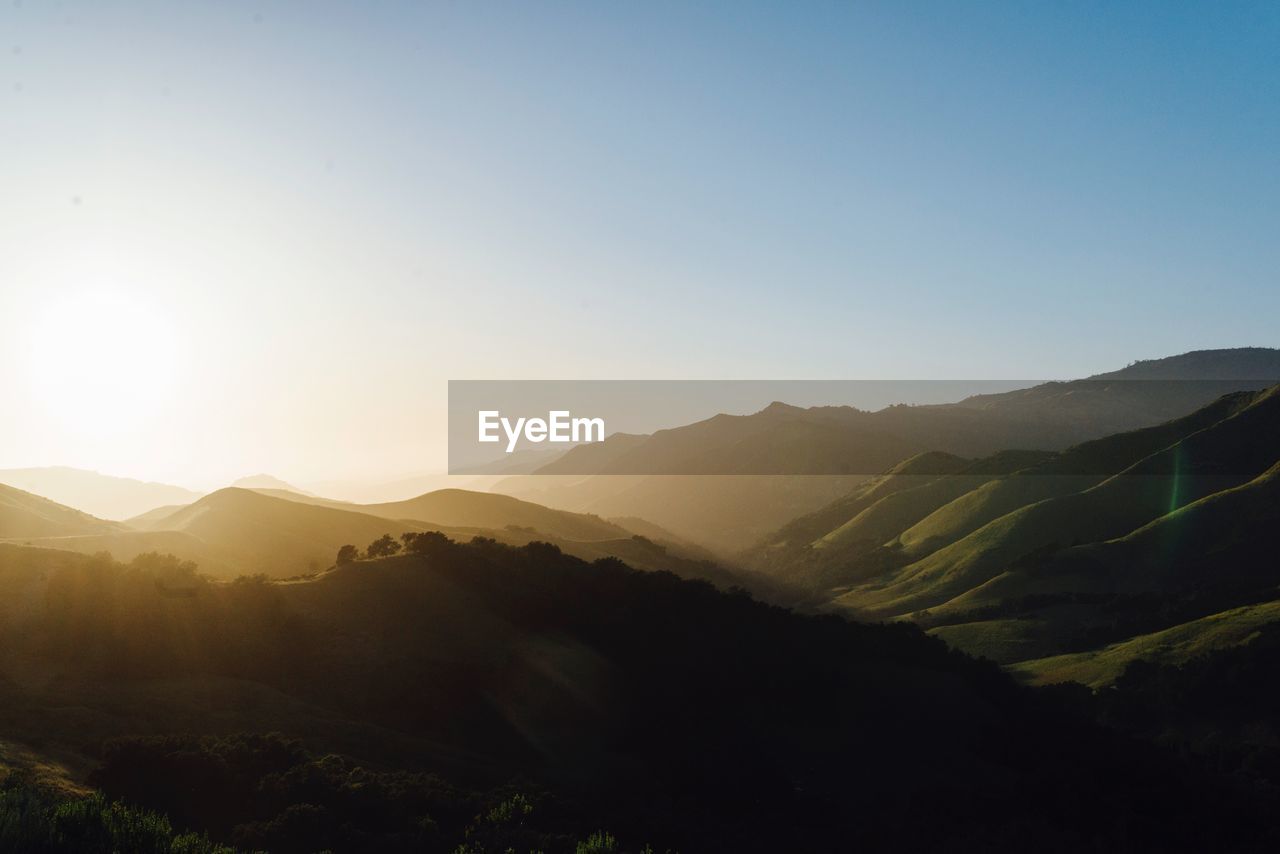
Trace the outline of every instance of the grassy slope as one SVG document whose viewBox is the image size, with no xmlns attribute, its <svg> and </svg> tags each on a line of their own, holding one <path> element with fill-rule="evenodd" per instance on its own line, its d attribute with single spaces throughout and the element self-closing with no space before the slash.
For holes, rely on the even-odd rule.
<svg viewBox="0 0 1280 854">
<path fill-rule="evenodd" d="M 1280 394 L 1275 389 L 1254 395 L 1251 403 L 1229 416 L 1128 467 L 1123 472 L 1084 492 L 1038 502 L 1002 516 L 958 541 L 904 568 L 886 583 L 859 589 L 843 596 L 840 603 L 891 615 L 936 607 L 983 584 L 1040 551 L 1051 552 L 1074 544 L 1096 542 L 1119 537 L 1181 506 L 1248 480 L 1274 463 L 1277 453 L 1269 438 L 1280 433 Z"/>
<path fill-rule="evenodd" d="M 964 467 L 969 461 L 949 454 L 930 453 L 912 456 L 880 476 L 857 485 L 845 495 L 815 511 L 793 519 L 761 542 L 755 550 L 764 551 L 781 548 L 807 546 L 820 540 L 879 501 L 901 491 L 917 488 L 936 481 L 943 475 L 953 473 Z"/>
<path fill-rule="evenodd" d="M 1047 452 L 1027 451 L 1007 451 L 971 462 L 928 482 L 882 497 L 815 543 L 815 547 L 828 548 L 845 543 L 869 542 L 880 545 L 896 539 L 899 535 L 939 509 L 995 480 L 1002 479 L 1012 473 L 1043 462 L 1053 456 Z"/>
<path fill-rule="evenodd" d="M 1008 668 L 1018 676 L 1037 685 L 1073 681 L 1096 687 L 1114 682 L 1132 660 L 1143 659 L 1168 664 L 1179 664 L 1212 650 L 1247 643 L 1263 625 L 1280 621 L 1280 600 L 1230 610 L 1156 632 L 1140 636 L 1093 651 L 1032 659 L 1012 664 Z"/>
<path fill-rule="evenodd" d="M 1076 446 L 1010 477 L 993 481 L 941 508 L 901 533 L 898 539 L 906 553 L 917 559 L 957 541 L 1006 514 L 1039 501 L 1081 492 L 1189 435 L 1211 426 L 1241 411 L 1257 399 L 1255 392 L 1228 395 L 1189 415 L 1161 425 L 1106 437 Z"/>
<path fill-rule="evenodd" d="M 1203 581 L 1254 583 L 1266 586 L 1280 582 L 1267 551 L 1268 540 L 1259 540 L 1260 533 L 1271 531 L 1280 523 L 1280 462 L 1248 483 L 1215 493 L 1167 514 L 1119 538 L 1069 549 L 1051 559 L 1005 572 L 936 609 L 935 613 L 957 612 L 995 604 L 1010 597 L 1066 591 L 1079 592 L 1129 593 L 1168 590 Z"/>
</svg>

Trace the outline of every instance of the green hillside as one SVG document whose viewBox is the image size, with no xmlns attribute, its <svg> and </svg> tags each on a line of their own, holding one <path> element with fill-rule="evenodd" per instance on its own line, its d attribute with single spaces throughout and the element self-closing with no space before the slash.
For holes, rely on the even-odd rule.
<svg viewBox="0 0 1280 854">
<path fill-rule="evenodd" d="M 1280 623 L 1280 600 L 1233 609 L 1090 651 L 1023 660 L 1009 666 L 1012 672 L 1034 684 L 1049 684 L 1072 681 L 1095 687 L 1107 686 L 1115 682 L 1131 662 L 1143 660 L 1161 664 L 1180 665 L 1217 649 L 1240 645 L 1253 639 L 1264 626 Z"/>
<path fill-rule="evenodd" d="M 898 615 L 938 606 L 973 589 L 1020 563 L 1033 562 L 1065 547 L 1118 538 L 1188 503 L 1248 481 L 1271 466 L 1277 458 L 1277 448 L 1267 438 L 1280 434 L 1280 394 L 1274 389 L 1251 394 L 1251 401 L 1228 416 L 1131 465 L 1122 472 L 1082 492 L 1041 501 L 1014 510 L 957 541 L 910 564 L 873 588 L 849 592 L 842 601 L 847 605 Z"/>
<path fill-rule="evenodd" d="M 946 505 L 905 530 L 897 538 L 905 554 L 918 558 L 952 543 L 1005 514 L 1039 501 L 1081 492 L 1180 440 L 1233 415 L 1253 402 L 1257 394 L 1245 392 L 1228 395 L 1184 417 L 1148 428 L 1109 436 L 1073 447 L 1005 478 L 994 480 Z"/>
</svg>

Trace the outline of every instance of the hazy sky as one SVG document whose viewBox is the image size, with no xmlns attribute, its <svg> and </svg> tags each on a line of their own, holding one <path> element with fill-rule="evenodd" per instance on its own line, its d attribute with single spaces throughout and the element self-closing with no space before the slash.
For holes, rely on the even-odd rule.
<svg viewBox="0 0 1280 854">
<path fill-rule="evenodd" d="M 203 486 L 264 469 L 292 479 L 408 474 L 443 468 L 447 378 L 1068 378 L 1195 348 L 1275 344 L 1280 305 L 1280 4 L 1083 3 L 583 4 L 25 3 L 0 8 L 0 467 L 60 463 Z"/>
</svg>

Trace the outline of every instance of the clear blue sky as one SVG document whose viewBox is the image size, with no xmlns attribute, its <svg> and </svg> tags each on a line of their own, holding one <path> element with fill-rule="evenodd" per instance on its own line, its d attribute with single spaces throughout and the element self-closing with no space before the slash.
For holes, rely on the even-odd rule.
<svg viewBox="0 0 1280 854">
<path fill-rule="evenodd" d="M 1072 377 L 1195 348 L 1276 344 L 1280 301 L 1280 3 L 816 3 L 210 4 L 25 2 L 0 9 L 0 223 L 12 241 L 1 262 L 0 326 L 11 332 L 55 292 L 98 287 L 99 279 L 163 316 L 191 346 L 184 369 L 206 393 L 245 398 L 244 414 L 339 411 L 347 400 L 419 396 L 390 445 L 401 454 L 439 413 L 444 378 L 657 378 Z M 334 424 L 334 443 L 356 426 Z"/>
</svg>

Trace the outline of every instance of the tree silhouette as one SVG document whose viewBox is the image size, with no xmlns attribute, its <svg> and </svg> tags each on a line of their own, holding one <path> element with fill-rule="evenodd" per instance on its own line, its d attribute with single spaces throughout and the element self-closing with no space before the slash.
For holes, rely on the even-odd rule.
<svg viewBox="0 0 1280 854">
<path fill-rule="evenodd" d="M 401 549 L 401 544 L 389 534 L 385 534 L 371 543 L 366 550 L 366 555 L 371 558 L 390 556 L 398 553 Z"/>
<path fill-rule="evenodd" d="M 412 554 L 425 554 L 440 550 L 452 544 L 451 540 L 439 531 L 429 531 L 427 532 L 406 532 L 401 537 L 406 552 Z"/>
<path fill-rule="evenodd" d="M 340 547 L 337 554 L 336 561 L 336 565 L 344 565 L 353 562 L 359 558 L 359 550 L 353 545 L 347 544 Z"/>
</svg>

